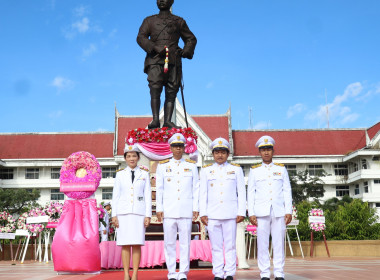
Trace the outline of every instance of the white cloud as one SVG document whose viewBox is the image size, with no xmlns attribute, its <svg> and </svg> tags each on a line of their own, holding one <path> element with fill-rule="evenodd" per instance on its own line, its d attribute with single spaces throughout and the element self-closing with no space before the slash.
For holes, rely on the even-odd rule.
<svg viewBox="0 0 380 280">
<path fill-rule="evenodd" d="M 78 31 L 80 33 L 86 33 L 89 29 L 89 19 L 86 17 L 85 17 L 80 20 L 76 22 L 71 25 L 73 29 Z"/>
<path fill-rule="evenodd" d="M 86 48 L 84 48 L 82 54 L 84 59 L 88 57 L 89 57 L 95 53 L 96 53 L 97 49 L 97 48 L 95 44 L 91 44 Z"/>
<path fill-rule="evenodd" d="M 65 90 L 68 90 L 74 87 L 74 82 L 66 78 L 59 76 L 58 76 L 54 78 L 50 85 L 54 87 L 58 90 L 58 92 Z"/>
<path fill-rule="evenodd" d="M 212 81 L 210 82 L 206 85 L 206 88 L 209 89 L 214 87 L 214 82 Z"/>
<path fill-rule="evenodd" d="M 90 10 L 88 6 L 81 5 L 77 7 L 76 7 L 73 11 L 74 16 L 79 17 L 81 17 L 89 13 L 89 9 Z"/>
<path fill-rule="evenodd" d="M 63 115 L 63 111 L 62 110 L 58 110 L 58 111 L 51 112 L 49 115 L 49 118 L 54 119 L 61 117 Z"/>
<path fill-rule="evenodd" d="M 287 118 L 290 118 L 296 114 L 300 113 L 305 110 L 306 110 L 306 106 L 305 105 L 301 103 L 298 103 L 290 107 L 289 108 L 287 112 Z"/>
<path fill-rule="evenodd" d="M 259 122 L 253 126 L 253 129 L 261 130 L 262 129 L 268 129 L 272 126 L 270 120 L 269 122 L 263 121 L 261 121 Z"/>
<path fill-rule="evenodd" d="M 326 105 L 320 105 L 318 110 L 313 112 L 309 112 L 305 117 L 305 119 L 310 120 L 317 120 L 322 123 L 327 123 L 327 120 L 334 125 L 341 125 L 355 121 L 359 116 L 359 114 L 351 112 L 351 108 L 343 105 L 343 103 L 351 101 L 353 98 L 358 97 L 363 90 L 363 86 L 360 82 L 356 82 L 351 84 L 347 86 L 342 95 L 337 95 L 332 102 Z"/>
</svg>

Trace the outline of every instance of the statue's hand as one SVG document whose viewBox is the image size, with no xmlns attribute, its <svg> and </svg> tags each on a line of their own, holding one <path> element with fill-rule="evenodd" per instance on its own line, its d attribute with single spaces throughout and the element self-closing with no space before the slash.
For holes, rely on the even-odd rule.
<svg viewBox="0 0 380 280">
<path fill-rule="evenodd" d="M 160 56 L 164 56 L 166 52 L 165 48 L 163 47 L 158 46 L 154 46 L 154 51 Z"/>
<path fill-rule="evenodd" d="M 189 59 L 192 59 L 193 55 L 192 57 L 192 54 L 183 50 L 181 50 L 181 57 Z"/>
</svg>

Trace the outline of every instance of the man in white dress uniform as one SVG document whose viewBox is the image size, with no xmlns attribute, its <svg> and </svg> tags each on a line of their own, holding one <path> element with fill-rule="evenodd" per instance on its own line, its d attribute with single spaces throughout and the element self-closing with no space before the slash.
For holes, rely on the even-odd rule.
<svg viewBox="0 0 380 280">
<path fill-rule="evenodd" d="M 272 235 L 274 276 L 276 280 L 284 280 L 284 273 L 283 269 L 285 261 L 284 248 L 286 225 L 290 223 L 292 219 L 292 198 L 291 187 L 287 171 L 283 164 L 272 163 L 275 142 L 273 138 L 269 136 L 263 136 L 257 141 L 256 146 L 259 150 L 263 163 L 251 166 L 248 182 L 248 210 L 251 223 L 257 226 L 258 258 L 258 266 L 260 270 L 260 275 L 262 280 L 270 280 L 269 236 Z"/>
<path fill-rule="evenodd" d="M 192 220 L 197 218 L 199 213 L 199 179 L 197 166 L 194 161 L 182 158 L 184 151 L 186 140 L 182 134 L 176 132 L 169 140 L 170 148 L 173 154 L 173 158 L 167 160 L 161 161 L 157 168 L 156 175 L 156 205 L 157 217 L 160 222 L 163 218 L 165 253 L 166 262 L 168 269 L 168 279 L 173 280 L 185 280 L 189 271 L 190 263 L 190 247 Z M 179 233 L 180 255 L 180 265 L 178 274 L 176 271 L 176 248 L 177 232 Z"/>
<path fill-rule="evenodd" d="M 111 209 L 111 205 L 110 202 L 105 202 L 107 203 L 104 203 L 103 207 L 105 211 L 105 214 L 103 219 L 106 225 L 104 226 L 103 222 L 102 224 L 101 222 L 99 226 L 99 230 L 101 237 L 101 242 L 106 241 L 108 241 L 109 227 L 110 223 L 109 219 L 109 215 L 108 211 Z"/>
<path fill-rule="evenodd" d="M 230 145 L 228 141 L 222 138 L 217 138 L 210 145 L 215 162 L 216 163 L 203 166 L 200 175 L 200 214 L 202 223 L 206 225 L 212 248 L 212 259 L 214 280 L 221 280 L 223 279 L 232 280 L 236 270 L 236 229 L 237 223 L 243 222 L 246 212 L 246 192 L 243 172 L 241 166 L 226 162 L 230 152 Z"/>
</svg>

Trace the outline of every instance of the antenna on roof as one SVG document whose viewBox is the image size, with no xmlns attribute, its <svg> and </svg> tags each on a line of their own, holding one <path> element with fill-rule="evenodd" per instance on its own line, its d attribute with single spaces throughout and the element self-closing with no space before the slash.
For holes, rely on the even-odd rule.
<svg viewBox="0 0 380 280">
<path fill-rule="evenodd" d="M 249 114 L 249 129 L 252 129 L 253 125 L 252 124 L 252 107 L 248 106 Z"/>
<path fill-rule="evenodd" d="M 325 87 L 325 97 L 326 109 L 327 123 L 327 128 L 329 128 L 329 113 L 327 101 L 327 91 Z"/>
</svg>

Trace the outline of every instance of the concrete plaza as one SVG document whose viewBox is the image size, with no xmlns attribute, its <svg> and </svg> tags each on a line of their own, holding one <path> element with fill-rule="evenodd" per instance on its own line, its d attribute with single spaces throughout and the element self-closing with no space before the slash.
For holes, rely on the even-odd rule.
<svg viewBox="0 0 380 280">
<path fill-rule="evenodd" d="M 351 257 L 347 258 L 337 257 L 332 258 L 287 258 L 285 269 L 286 273 L 285 280 L 334 279 L 380 279 L 380 258 Z M 40 280 L 61 280 L 65 279 L 74 280 L 94 279 L 94 275 L 58 275 L 54 272 L 53 263 L 48 264 L 28 261 L 21 265 L 20 262 L 0 261 L 0 279 L 13 280 L 19 279 Z M 256 260 L 249 260 L 251 268 L 247 270 L 238 270 L 235 279 L 243 280 L 260 279 L 259 273 Z M 112 277 L 108 279 L 118 279 L 119 277 L 115 277 L 114 270 L 108 270 L 101 273 L 103 279 L 107 279 L 107 273 L 112 273 Z M 165 278 L 156 276 L 151 279 L 161 279 L 165 280 Z M 195 280 L 189 274 L 189 280 Z M 147 271 L 147 269 L 143 269 L 142 272 Z M 120 279 L 123 279 L 121 272 Z M 160 273 L 160 275 L 165 275 L 165 273 Z M 162 271 L 158 268 L 157 272 Z"/>
</svg>

